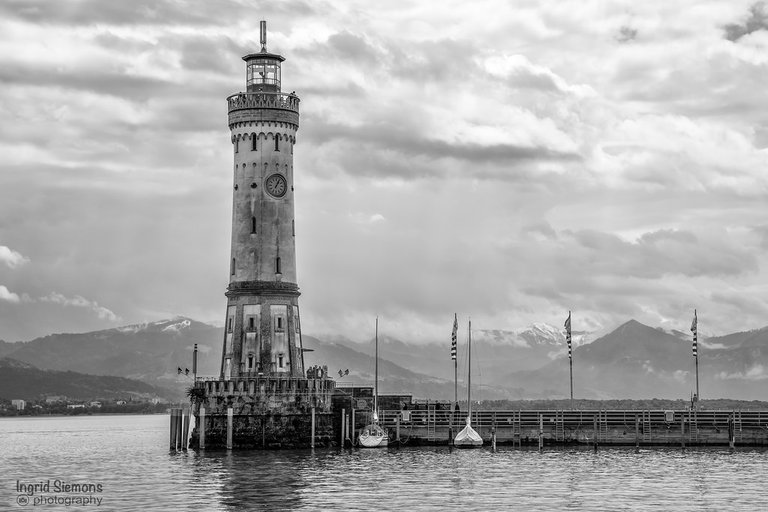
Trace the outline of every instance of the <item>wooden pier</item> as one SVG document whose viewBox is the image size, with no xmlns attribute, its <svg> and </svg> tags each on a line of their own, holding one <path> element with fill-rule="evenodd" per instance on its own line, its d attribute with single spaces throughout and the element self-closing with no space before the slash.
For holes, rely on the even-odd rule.
<svg viewBox="0 0 768 512">
<path fill-rule="evenodd" d="M 718 410 L 697 411 L 693 410 L 517 410 L 513 411 L 472 411 L 472 426 L 490 446 L 493 440 L 500 445 L 549 445 L 566 444 L 652 446 L 699 446 L 708 445 L 753 446 L 768 446 L 768 411 Z M 466 413 L 428 408 L 421 410 L 384 410 L 379 419 L 390 432 L 390 438 L 396 443 L 411 445 L 449 445 L 452 437 L 465 423 Z M 347 421 L 352 420 L 355 433 L 369 421 L 370 410 L 346 410 Z M 355 435 L 347 435 L 351 442 Z"/>
</svg>

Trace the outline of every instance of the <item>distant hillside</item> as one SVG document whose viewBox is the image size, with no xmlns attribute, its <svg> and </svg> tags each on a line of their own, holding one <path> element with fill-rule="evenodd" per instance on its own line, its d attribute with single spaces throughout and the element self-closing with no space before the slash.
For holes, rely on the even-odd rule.
<svg viewBox="0 0 768 512">
<path fill-rule="evenodd" d="M 112 375 L 140 380 L 155 385 L 180 388 L 189 383 L 184 378 L 177 375 L 177 367 L 191 368 L 193 345 L 198 342 L 200 354 L 199 375 L 212 375 L 218 372 L 223 329 L 181 317 L 175 319 L 86 333 L 70 334 L 54 334 L 23 343 L 9 344 L 15 347 L 4 355 L 32 364 L 41 369 L 74 371 L 87 374 Z"/>
<path fill-rule="evenodd" d="M 477 385 L 485 384 L 492 388 L 503 387 L 510 372 L 540 367 L 565 354 L 567 349 L 563 332 L 558 328 L 544 324 L 534 324 L 524 329 L 515 331 L 473 329 L 473 382 Z M 385 326 L 380 324 L 379 339 L 379 353 L 381 358 L 415 372 L 434 376 L 452 383 L 454 376 L 454 366 L 450 356 L 450 329 L 446 333 L 445 342 L 428 344 L 402 341 L 387 335 Z M 460 326 L 458 335 L 459 380 L 463 381 L 466 374 L 466 326 Z M 373 336 L 367 343 L 356 343 L 341 337 L 334 337 L 327 340 L 363 353 L 372 355 L 374 350 Z M 591 337 L 591 333 L 579 332 L 574 335 L 574 344 L 579 345 L 587 342 Z"/>
<path fill-rule="evenodd" d="M 574 396 L 580 398 L 606 399 L 615 398 L 688 398 L 695 387 L 695 376 L 690 337 L 684 338 L 631 320 L 598 340 L 574 350 Z M 762 329 L 751 335 L 740 335 L 724 341 L 712 338 L 701 342 L 699 353 L 700 391 L 704 399 L 733 398 L 749 400 L 766 398 L 765 381 L 768 376 L 768 329 Z M 510 373 L 507 378 L 509 383 L 524 388 L 521 398 L 566 398 L 569 393 L 568 358 L 562 357 L 538 369 Z"/>
<path fill-rule="evenodd" d="M 68 371 L 50 371 L 42 370 L 24 362 L 5 357 L 0 359 L 0 398 L 8 400 L 17 399 L 34 400 L 46 395 L 63 395 L 69 398 L 78 400 L 95 399 L 112 399 L 143 396 L 147 398 L 154 397 L 177 400 L 181 398 L 177 392 L 153 386 L 139 381 L 118 377 L 89 375 Z"/>
</svg>

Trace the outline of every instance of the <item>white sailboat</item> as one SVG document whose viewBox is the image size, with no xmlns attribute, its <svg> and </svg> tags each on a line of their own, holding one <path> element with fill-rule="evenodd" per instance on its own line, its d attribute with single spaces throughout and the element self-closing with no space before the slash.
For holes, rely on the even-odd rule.
<svg viewBox="0 0 768 512">
<path fill-rule="evenodd" d="M 468 366 L 467 393 L 467 411 L 466 426 L 454 437 L 454 446 L 461 448 L 481 447 L 483 443 L 481 436 L 471 427 L 471 339 L 471 321 L 470 319 L 468 330 Z"/>
<path fill-rule="evenodd" d="M 376 317 L 375 338 L 375 373 L 374 396 L 373 421 L 364 427 L 359 436 L 359 443 L 361 447 L 368 448 L 388 447 L 388 432 L 379 424 L 378 413 L 378 317 Z"/>
</svg>

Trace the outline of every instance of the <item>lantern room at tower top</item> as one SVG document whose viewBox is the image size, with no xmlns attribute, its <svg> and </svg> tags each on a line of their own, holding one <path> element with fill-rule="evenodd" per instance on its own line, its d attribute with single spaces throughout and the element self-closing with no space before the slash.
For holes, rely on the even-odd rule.
<svg viewBox="0 0 768 512">
<path fill-rule="evenodd" d="M 246 63 L 246 78 L 247 92 L 281 92 L 281 64 L 285 59 L 281 55 L 268 53 L 266 47 L 266 22 L 262 21 L 260 25 L 261 37 L 261 52 L 247 55 L 242 58 Z"/>
</svg>

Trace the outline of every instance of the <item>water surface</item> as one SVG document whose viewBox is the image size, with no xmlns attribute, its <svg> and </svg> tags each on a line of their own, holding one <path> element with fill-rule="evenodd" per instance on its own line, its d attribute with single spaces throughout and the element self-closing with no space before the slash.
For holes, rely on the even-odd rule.
<svg viewBox="0 0 768 512">
<path fill-rule="evenodd" d="M 0 419 L 0 509 L 65 510 L 84 509 L 161 511 L 284 510 L 478 510 L 569 510 L 580 511 L 613 510 L 737 511 L 768 509 L 764 488 L 768 470 L 768 450 L 739 448 L 732 454 L 726 448 L 690 449 L 653 448 L 636 453 L 633 448 L 579 449 L 510 449 L 450 450 L 446 447 L 372 450 L 332 450 L 265 452 L 232 452 L 218 451 L 169 453 L 168 449 L 169 416 L 90 416 Z M 101 505 L 81 507 L 17 505 L 16 484 L 58 480 L 67 483 L 101 483 Z"/>
</svg>

